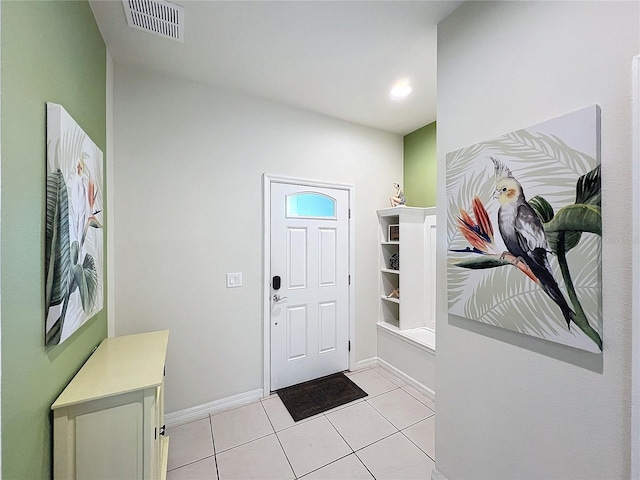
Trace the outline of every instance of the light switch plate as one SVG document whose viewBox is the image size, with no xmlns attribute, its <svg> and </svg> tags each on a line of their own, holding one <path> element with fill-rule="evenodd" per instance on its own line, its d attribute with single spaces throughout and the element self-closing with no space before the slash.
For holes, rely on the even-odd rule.
<svg viewBox="0 0 640 480">
<path fill-rule="evenodd" d="M 241 272 L 237 272 L 235 273 L 227 273 L 227 288 L 241 287 L 242 285 L 242 274 Z"/>
</svg>

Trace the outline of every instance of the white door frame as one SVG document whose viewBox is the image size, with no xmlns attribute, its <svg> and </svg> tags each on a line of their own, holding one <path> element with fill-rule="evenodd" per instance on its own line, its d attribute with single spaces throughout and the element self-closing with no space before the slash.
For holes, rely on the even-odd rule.
<svg viewBox="0 0 640 480">
<path fill-rule="evenodd" d="M 640 236 L 640 55 L 636 55 L 633 60 L 632 101 L 632 172 L 633 200 L 632 211 L 633 217 L 632 250 L 632 338 L 631 367 L 632 371 L 631 400 L 631 478 L 636 479 L 640 478 L 640 300 L 639 295 L 633 293 L 640 289 L 640 252 L 635 243 Z"/>
<path fill-rule="evenodd" d="M 338 189 L 347 191 L 349 200 L 349 212 L 353 208 L 355 197 L 355 185 L 334 183 L 268 174 L 264 173 L 263 178 L 263 280 L 262 284 L 263 302 L 263 381 L 264 396 L 268 396 L 271 390 L 271 346 L 270 342 L 271 326 L 270 316 L 271 310 L 270 266 L 271 232 L 271 183 L 280 183 L 322 188 Z M 348 269 L 351 280 L 348 291 L 348 329 L 351 346 L 349 353 L 349 369 L 353 368 L 355 361 L 355 304 L 354 300 L 355 286 L 355 218 L 349 213 L 349 265 Z"/>
</svg>

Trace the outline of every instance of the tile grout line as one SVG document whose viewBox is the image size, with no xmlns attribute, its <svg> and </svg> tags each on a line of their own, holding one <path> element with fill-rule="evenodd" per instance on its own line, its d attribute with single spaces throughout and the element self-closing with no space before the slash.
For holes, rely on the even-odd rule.
<svg viewBox="0 0 640 480">
<path fill-rule="evenodd" d="M 353 400 L 350 402 L 340 405 L 337 406 L 325 411 L 321 412 L 316 415 L 322 415 L 326 416 L 345 409 L 363 402 L 364 400 L 365 402 L 368 395 L 364 397 L 363 397 Z"/>
<path fill-rule="evenodd" d="M 295 480 L 298 478 L 289 458 L 283 446 L 271 419 L 262 401 L 262 399 L 260 402 L 263 409 L 271 426 L 274 431 L 274 434 L 286 459 L 292 472 Z"/>
<path fill-rule="evenodd" d="M 401 432 L 400 430 L 396 430 L 396 431 L 381 438 L 375 441 L 356 450 L 353 452 L 355 453 L 359 452 L 386 439 Z"/>
<path fill-rule="evenodd" d="M 433 403 L 433 408 L 429 405 L 423 401 L 417 396 L 406 390 L 402 387 L 399 387 L 404 391 L 415 399 L 417 400 L 435 413 L 435 402 L 429 399 L 430 403 Z M 408 384 L 404 386 L 407 386 L 414 389 L 418 394 L 427 397 L 423 394 L 422 394 L 413 387 Z"/>
<path fill-rule="evenodd" d="M 357 449 L 353 449 L 351 446 L 342 435 L 327 416 L 327 419 L 336 431 L 343 439 L 351 449 L 353 453 L 357 453 L 356 452 L 368 447 L 397 433 L 402 431 L 399 429 L 371 405 L 368 405 L 377 413 L 389 423 L 396 431 L 377 440 Z"/>
<path fill-rule="evenodd" d="M 296 479 L 303 478 L 308 475 L 327 466 L 332 464 L 353 454 L 355 454 L 355 451 L 338 430 L 334 424 L 333 424 L 328 416 L 330 414 L 329 411 L 319 413 L 315 419 L 324 417 L 334 429 L 336 433 L 340 436 L 351 452 L 319 467 L 315 469 L 310 471 L 299 477 L 297 475 L 291 466 L 293 472 L 296 477 Z M 343 410 L 357 404 L 362 403 L 362 401 L 366 401 L 363 396 L 360 402 L 356 401 L 349 403 L 353 403 L 350 405 L 346 405 L 341 406 L 331 409 L 331 413 Z M 285 450 L 281 443 L 281 448 L 282 448 L 286 458 L 289 460 Z M 282 431 L 295 427 L 295 424 L 291 426 L 281 430 Z M 277 434 L 279 432 L 276 432 L 276 436 L 280 442 L 280 440 Z M 267 417 L 269 416 L 265 408 L 265 413 L 267 413 Z M 362 462 L 358 457 L 358 459 L 362 464 Z M 270 417 L 268 421 L 271 421 Z"/>
<path fill-rule="evenodd" d="M 354 454 L 358 460 L 365 468 L 369 473 L 374 480 L 376 480 L 376 478 L 374 474 L 373 473 L 360 457 L 358 456 L 357 452 L 354 452 Z"/>
<path fill-rule="evenodd" d="M 355 451 L 340 432 L 338 430 L 336 427 L 327 415 L 325 415 L 325 417 L 329 423 L 334 429 L 342 439 L 351 451 L 351 453 L 355 453 Z"/>
<path fill-rule="evenodd" d="M 372 404 L 368 404 L 379 414 L 395 428 L 398 430 L 399 433 L 400 429 L 389 419 L 373 405 Z M 385 392 L 388 393 L 390 392 Z"/>
<path fill-rule="evenodd" d="M 206 456 L 198 459 L 187 463 L 171 469 L 168 469 L 167 472 L 173 472 L 180 469 L 194 464 L 210 458 L 216 456 L 214 455 L 208 455 Z"/>
<path fill-rule="evenodd" d="M 273 422 L 263 402 L 279 397 L 273 395 L 259 399 L 254 402 L 213 414 L 208 415 L 213 454 L 175 468 L 174 470 L 202 461 L 213 456 L 216 470 L 216 479 L 220 478 L 219 466 L 217 456 L 223 453 L 267 437 L 274 433 L 295 479 L 301 478 L 347 457 L 353 454 L 374 479 L 375 477 L 359 456 L 359 452 L 400 432 L 406 438 L 430 459 L 434 461 L 429 455 L 414 442 L 404 434 L 402 430 L 407 429 L 435 415 L 435 413 L 419 420 L 401 429 L 397 427 L 371 403 L 368 404 L 396 430 L 394 432 L 359 448 L 357 450 L 352 447 L 329 418 L 330 415 L 363 402 L 369 402 L 376 398 L 399 389 L 433 412 L 432 408 L 404 389 L 408 384 L 399 385 L 371 367 L 360 371 L 372 371 L 382 380 L 386 380 L 393 388 L 374 395 L 367 394 L 367 396 L 360 399 L 316 415 L 315 418 L 305 419 L 305 422 L 295 422 L 291 425 L 280 430 L 285 431 L 302 423 L 323 417 L 327 418 L 334 430 L 346 444 L 350 452 L 340 457 L 298 477 L 281 442 Z M 215 438 L 213 430 L 213 417 L 223 413 L 241 409 L 259 401 L 273 431 L 272 432 L 217 452 Z"/>
<path fill-rule="evenodd" d="M 429 454 L 414 441 L 406 435 L 405 431 L 410 428 L 435 416 L 435 410 L 415 395 L 405 389 L 408 385 L 399 385 L 374 369 L 370 368 L 362 371 L 369 370 L 392 385 L 391 389 L 374 395 L 370 395 L 328 411 L 319 413 L 312 418 L 306 419 L 284 428 L 280 431 L 285 431 L 297 425 L 323 417 L 327 419 L 334 430 L 345 443 L 350 452 L 299 476 L 297 475 L 285 450 L 281 441 L 264 403 L 278 397 L 272 396 L 258 399 L 263 410 L 272 429 L 272 432 L 217 452 L 213 424 L 213 417 L 223 413 L 249 406 L 255 402 L 214 414 L 208 414 L 210 438 L 213 449 L 213 454 L 179 466 L 170 471 L 175 471 L 211 458 L 213 455 L 216 473 L 216 479 L 220 479 L 219 465 L 217 461 L 218 455 L 267 437 L 274 433 L 289 466 L 294 479 L 301 479 L 313 473 L 348 457 L 353 453 L 355 457 L 371 476 L 375 480 L 375 476 L 359 455 L 362 451 L 399 433 L 433 462 L 436 461 Z M 356 449 L 352 447 L 329 417 L 334 413 L 339 412 L 353 406 L 358 405 L 363 402 L 368 402 L 370 407 L 391 425 L 395 431 L 375 441 Z M 431 414 L 412 423 L 400 429 L 369 401 L 393 392 L 399 389 L 425 407 Z M 196 420 L 188 423 L 195 423 Z"/>
<path fill-rule="evenodd" d="M 274 429 L 275 433 L 283 432 L 284 431 L 306 422 L 314 420 L 345 409 L 363 402 L 367 401 L 367 398 L 375 398 L 378 396 L 389 392 L 385 392 L 372 397 L 363 397 L 343 405 L 335 407 L 328 411 L 318 413 L 306 418 L 296 421 L 294 419 L 294 424 L 280 429 L 281 430 L 275 430 L 275 426 Z M 287 413 L 290 415 L 287 409 Z"/>
<path fill-rule="evenodd" d="M 400 388 L 401 388 L 408 385 L 408 384 L 398 377 L 391 373 L 387 371 L 382 367 L 378 366 L 373 369 L 383 377 Z M 403 382 L 401 383 L 403 384 L 399 385 L 392 379 L 395 379 L 400 382 Z M 383 373 L 380 373 L 383 371 L 387 374 L 393 377 L 393 378 L 386 377 L 388 376 Z M 380 370 L 375 370 L 376 368 Z"/>
<path fill-rule="evenodd" d="M 239 447 L 246 445 L 255 441 L 263 439 L 267 437 L 276 433 L 277 432 L 270 432 L 272 433 L 265 434 L 248 441 L 243 442 L 239 444 L 233 446 L 220 451 L 220 452 L 216 453 L 216 455 L 222 454 Z"/>
<path fill-rule="evenodd" d="M 259 400 L 261 406 L 271 426 L 273 431 L 264 435 L 261 435 L 257 437 L 252 439 L 230 447 L 226 448 L 215 453 L 216 455 L 227 452 L 235 448 L 246 445 L 250 443 L 267 437 L 272 434 L 276 433 L 275 429 L 264 406 L 261 400 Z M 212 418 L 217 415 L 210 415 L 211 432 L 213 432 Z M 214 445 L 214 453 L 215 451 L 215 443 Z"/>
<path fill-rule="evenodd" d="M 350 455 L 356 453 L 353 449 L 340 433 L 329 419 L 323 412 L 314 420 L 324 417 L 334 429 L 342 439 L 351 451 L 351 452 L 347 454 L 329 462 L 315 469 L 310 471 L 299 477 L 297 475 L 294 469 L 294 474 L 297 479 L 301 478 L 329 465 L 349 456 Z M 282 447 L 282 448 L 284 452 L 284 447 Z M 286 451 L 285 454 L 286 457 Z"/>
<path fill-rule="evenodd" d="M 303 420 L 311 421 L 322 417 L 326 418 L 329 423 L 351 451 L 351 452 L 317 468 L 298 477 L 290 462 L 285 450 L 280 441 L 278 434 L 264 405 L 261 401 L 264 410 L 275 432 L 276 436 L 293 472 L 296 479 L 301 478 L 351 455 L 355 453 L 355 451 L 338 430 L 328 417 L 329 412 L 322 412 L 313 418 Z M 364 397 L 358 401 L 350 402 L 352 405 L 344 405 L 331 409 L 331 413 L 337 412 L 358 404 L 367 400 Z M 294 424 L 279 431 L 285 431 L 296 426 L 299 423 L 295 422 Z M 362 463 L 359 457 L 358 460 Z"/>
<path fill-rule="evenodd" d="M 211 417 L 211 415 L 209 415 L 209 423 L 212 442 L 213 449 L 214 453 L 214 460 L 216 471 L 216 479 L 220 480 L 219 479 L 220 475 L 219 476 L 219 472 L 217 460 L 217 456 L 215 444 L 215 440 L 213 432 L 213 427 Z"/>
<path fill-rule="evenodd" d="M 267 399 L 272 397 L 268 396 L 270 397 L 259 398 L 243 404 L 230 407 L 224 409 L 214 413 L 206 413 L 209 417 L 213 417 L 243 408 L 249 406 Z M 188 423 L 192 423 L 199 420 L 198 419 L 187 422 Z"/>
<path fill-rule="evenodd" d="M 328 463 L 308 472 L 303 475 L 299 477 L 296 477 L 296 480 L 303 479 L 307 476 L 321 469 L 337 462 L 351 455 L 355 454 L 356 453 L 352 451 L 352 452 L 348 454 L 331 461 Z"/>
<path fill-rule="evenodd" d="M 398 430 L 401 431 L 402 431 L 412 427 L 418 424 L 435 416 L 435 412 L 433 415 L 430 415 L 415 422 L 401 429 Z"/>
<path fill-rule="evenodd" d="M 215 447 L 213 443 L 213 436 L 210 419 L 208 414 L 210 430 L 211 437 L 213 450 L 213 454 L 202 457 L 177 466 L 173 468 L 168 468 L 167 464 L 167 473 L 170 472 L 176 471 L 182 468 L 192 465 L 210 458 L 215 456 Z M 181 427 L 182 426 L 187 425 L 205 420 L 205 417 L 185 424 L 179 425 L 172 427 L 173 428 Z M 216 468 L 216 477 L 217 475 L 217 466 Z M 169 431 L 167 434 L 171 432 Z"/>
<path fill-rule="evenodd" d="M 361 451 L 398 433 L 401 433 L 401 430 L 399 429 L 385 417 L 372 405 L 369 404 L 370 407 L 388 421 L 389 423 L 396 431 L 379 439 L 356 450 L 348 443 L 337 428 L 330 419 L 325 412 L 325 416 L 334 429 L 340 436 L 347 445 L 353 452 L 324 466 L 326 466 L 336 462 L 341 459 L 346 457 L 352 454 L 354 454 L 358 460 L 365 468 L 374 479 L 376 478 L 371 471 L 363 461 L 357 454 L 358 451 Z M 374 398 L 378 396 L 389 392 L 385 392 L 371 398 Z M 314 471 L 318 470 L 324 467 L 320 467 Z M 390 392 L 396 389 L 394 389 L 389 391 Z M 309 472 L 307 475 L 313 472 Z M 364 401 L 366 402 L 366 398 Z"/>
<path fill-rule="evenodd" d="M 424 405 L 428 408 L 435 412 L 435 408 L 431 408 L 431 403 L 435 407 L 435 402 L 415 388 L 415 387 L 404 381 L 390 372 L 379 366 L 377 367 L 369 367 L 375 371 L 384 378 L 392 383 L 401 389 Z M 405 387 L 409 388 L 415 391 L 418 395 L 426 397 L 430 403 L 426 403 L 409 391 L 405 390 Z M 402 385 L 399 385 L 380 371 L 383 371 L 389 375 L 393 377 L 402 383 Z"/>
<path fill-rule="evenodd" d="M 422 452 L 434 462 L 435 462 L 435 459 L 430 456 L 429 454 L 410 438 L 401 430 L 400 433 L 419 449 Z"/>
<path fill-rule="evenodd" d="M 369 472 L 375 480 L 376 478 L 364 462 L 359 456 L 358 453 L 371 446 L 381 442 L 397 434 L 401 434 L 403 436 L 418 448 L 419 451 L 421 452 L 431 460 L 435 463 L 435 460 L 431 458 L 428 454 L 404 434 L 402 430 L 397 430 L 397 431 L 382 438 L 366 446 L 354 451 L 354 453 L 358 459 L 365 467 Z"/>
<path fill-rule="evenodd" d="M 413 398 L 424 406 L 429 410 L 433 412 L 433 414 L 423 418 L 400 429 L 389 419 L 373 405 L 369 404 L 371 407 L 390 423 L 399 431 L 401 431 L 405 429 L 415 425 L 420 422 L 432 417 L 435 416 L 435 412 L 427 406 L 425 405 L 414 397 Z M 390 391 L 385 393 L 391 393 L 393 390 Z M 406 394 L 411 396 L 407 391 Z M 401 390 L 403 389 L 399 387 Z"/>
</svg>

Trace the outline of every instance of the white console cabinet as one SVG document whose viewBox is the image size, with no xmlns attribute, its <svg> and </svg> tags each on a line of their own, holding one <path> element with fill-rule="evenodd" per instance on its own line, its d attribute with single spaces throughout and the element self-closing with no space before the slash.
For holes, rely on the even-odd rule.
<svg viewBox="0 0 640 480">
<path fill-rule="evenodd" d="M 116 479 L 129 480 L 138 479 L 157 480 L 166 478 L 168 447 L 168 437 L 164 437 L 164 369 L 169 331 L 153 332 L 105 339 L 91 356 L 54 403 L 52 407 L 54 420 L 54 480 L 71 479 Z"/>
</svg>

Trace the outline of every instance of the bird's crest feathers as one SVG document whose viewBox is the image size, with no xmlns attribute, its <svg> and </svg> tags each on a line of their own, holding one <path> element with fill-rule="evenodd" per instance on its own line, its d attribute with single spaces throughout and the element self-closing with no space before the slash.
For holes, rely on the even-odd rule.
<svg viewBox="0 0 640 480">
<path fill-rule="evenodd" d="M 496 158 L 489 156 L 490 160 L 494 163 L 495 170 L 495 177 L 497 183 L 500 179 L 508 178 L 514 178 L 512 173 L 506 165 Z"/>
</svg>

